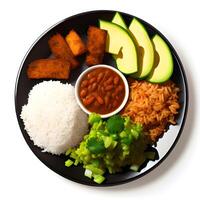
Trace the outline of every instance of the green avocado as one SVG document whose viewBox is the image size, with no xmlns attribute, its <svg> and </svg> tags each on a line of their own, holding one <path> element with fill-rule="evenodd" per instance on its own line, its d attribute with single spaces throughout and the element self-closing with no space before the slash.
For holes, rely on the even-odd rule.
<svg viewBox="0 0 200 200">
<path fill-rule="evenodd" d="M 123 73 L 127 74 L 131 74 L 137 72 L 137 54 L 135 45 L 133 40 L 127 30 L 116 24 L 111 22 L 100 20 L 99 21 L 100 28 L 106 30 L 108 35 L 107 37 L 106 46 L 106 52 L 117 55 L 116 62 L 118 69 Z"/>
<path fill-rule="evenodd" d="M 150 73 L 147 77 L 146 80 L 153 83 L 162 83 L 170 79 L 171 76 L 173 72 L 173 60 L 171 52 L 167 44 L 166 43 L 159 35 L 155 35 L 152 40 L 155 50 L 155 60 L 154 65 L 151 72 Z"/>
<path fill-rule="evenodd" d="M 125 22 L 124 21 L 124 20 L 119 12 L 116 12 L 116 13 L 113 18 L 112 21 L 112 23 L 118 24 L 119 25 L 123 28 L 127 30 L 128 29 Z"/>
<path fill-rule="evenodd" d="M 145 28 L 142 23 L 141 23 L 135 18 L 134 18 L 131 23 L 129 27 L 129 30 L 131 33 L 135 43 L 138 55 L 138 72 L 137 72 L 130 76 L 141 79 L 145 77 L 149 74 L 153 67 L 154 61 L 154 50 L 153 45 Z"/>
</svg>

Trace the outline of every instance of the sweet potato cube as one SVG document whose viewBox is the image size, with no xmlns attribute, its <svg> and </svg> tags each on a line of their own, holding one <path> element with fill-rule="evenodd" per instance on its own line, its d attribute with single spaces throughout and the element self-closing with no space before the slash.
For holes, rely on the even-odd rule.
<svg viewBox="0 0 200 200">
<path fill-rule="evenodd" d="M 71 30 L 67 36 L 65 37 L 67 38 L 65 38 L 71 50 L 74 55 L 74 56 L 78 56 L 86 52 L 86 47 L 80 36 L 78 35 L 76 31 L 72 30 Z"/>
<path fill-rule="evenodd" d="M 106 44 L 107 33 L 106 31 L 96 27 L 92 26 L 91 25 L 88 29 L 87 34 L 88 37 L 87 42 L 87 48 L 89 53 L 88 54 L 86 58 L 86 64 L 90 66 L 102 63 L 103 58 L 104 56 Z"/>
<path fill-rule="evenodd" d="M 51 51 L 56 58 L 59 58 L 64 59 L 69 62 L 70 62 L 71 66 L 72 69 L 77 67 L 79 64 L 79 63 L 75 58 L 69 46 L 62 35 L 60 34 L 55 34 L 50 38 L 48 42 L 50 47 Z"/>
<path fill-rule="evenodd" d="M 40 60 L 36 60 L 29 64 L 27 71 L 28 78 L 33 79 L 67 79 L 69 78 L 70 70 L 70 63 L 65 60 L 61 59 L 38 59 Z"/>
</svg>

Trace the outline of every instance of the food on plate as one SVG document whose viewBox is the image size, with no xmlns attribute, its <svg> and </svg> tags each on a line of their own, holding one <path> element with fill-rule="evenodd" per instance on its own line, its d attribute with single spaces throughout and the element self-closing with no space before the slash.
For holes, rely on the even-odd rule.
<svg viewBox="0 0 200 200">
<path fill-rule="evenodd" d="M 85 176 L 100 184 L 104 181 L 106 173 L 113 174 L 120 172 L 124 169 L 130 169 L 137 173 L 145 167 L 149 160 L 155 160 L 157 155 L 153 147 L 167 130 L 170 125 L 175 125 L 178 112 L 180 108 L 179 97 L 180 89 L 175 83 L 169 80 L 173 72 L 173 58 L 169 48 L 165 41 L 157 34 L 151 40 L 147 31 L 139 19 L 134 18 L 128 27 L 120 13 L 116 12 L 111 22 L 99 19 L 99 27 L 89 26 L 87 32 L 87 44 L 85 45 L 79 34 L 73 29 L 64 37 L 58 33 L 49 38 L 48 44 L 54 56 L 50 58 L 35 60 L 28 65 L 27 74 L 29 79 L 69 79 L 69 76 L 80 63 L 75 58 L 87 52 L 85 63 L 89 66 L 101 64 L 92 68 L 88 68 L 81 76 L 77 70 L 72 76 L 72 82 L 76 81 L 76 91 L 71 84 L 64 84 L 58 81 L 44 81 L 34 86 L 29 94 L 27 104 L 23 106 L 20 117 L 23 121 L 25 129 L 33 143 L 45 152 L 58 155 L 65 153 L 68 156 L 65 163 L 66 167 L 81 164 L 85 170 Z M 102 64 L 105 53 L 110 53 L 116 62 L 117 69 Z M 119 71 L 125 74 L 123 77 Z M 77 82 L 77 75 L 80 75 Z"/>
<path fill-rule="evenodd" d="M 53 35 L 49 40 L 48 42 L 50 47 L 51 51 L 56 58 L 60 58 L 69 61 L 71 65 L 71 69 L 73 69 L 79 66 L 79 63 L 74 56 L 70 48 L 62 35 L 58 33 L 58 34 Z"/>
<path fill-rule="evenodd" d="M 134 171 L 139 171 L 140 166 L 148 159 L 155 159 L 155 155 L 151 152 L 146 151 L 148 144 L 148 138 L 144 136 L 142 125 L 132 122 L 129 117 L 122 117 L 118 115 L 111 116 L 107 121 L 103 121 L 99 115 L 92 113 L 89 117 L 88 121 L 91 127 L 89 133 L 83 137 L 85 138 L 81 142 L 78 147 L 69 149 L 66 153 L 70 157 L 65 163 L 66 166 L 69 167 L 74 164 L 74 165 L 83 164 L 83 168 L 85 168 L 85 176 L 90 178 L 97 183 L 100 184 L 105 180 L 104 174 L 108 171 L 110 174 L 114 174 L 123 170 L 123 167 L 128 166 Z M 149 157 L 150 153 L 152 155 Z"/>
<path fill-rule="evenodd" d="M 135 18 L 134 18 L 131 23 L 129 27 L 129 31 L 130 31 L 135 42 L 138 55 L 138 72 L 137 72 L 132 75 L 131 76 L 135 78 L 143 78 L 147 76 L 149 74 L 153 67 L 154 61 L 154 48 L 150 38 L 145 28 L 141 22 Z"/>
<path fill-rule="evenodd" d="M 29 65 L 27 71 L 28 78 L 33 79 L 67 79 L 69 78 L 70 70 L 70 63 L 61 59 L 41 59 L 33 61 Z"/>
<path fill-rule="evenodd" d="M 107 31 L 106 46 L 106 52 L 109 53 L 117 55 L 119 54 L 121 47 L 122 49 L 122 45 L 123 39 L 122 42 L 118 39 L 126 38 L 124 39 L 129 40 L 129 36 L 128 36 L 126 31 L 117 25 L 108 21 L 100 20 L 99 21 L 99 25 L 100 29 L 105 30 Z"/>
<path fill-rule="evenodd" d="M 86 47 L 84 43 L 81 38 L 75 30 L 71 30 L 66 37 L 67 38 L 65 38 L 74 56 L 78 56 L 86 52 Z"/>
<path fill-rule="evenodd" d="M 112 24 L 113 23 L 120 25 L 122 28 L 127 29 L 128 29 L 126 23 L 125 23 L 123 18 L 119 12 L 116 12 L 112 20 Z"/>
<path fill-rule="evenodd" d="M 129 32 L 117 24 L 106 21 L 101 20 L 99 21 L 100 27 L 101 29 L 106 30 L 108 34 L 106 42 L 106 51 L 113 54 L 117 55 L 116 62 L 118 69 L 122 72 L 126 74 L 130 74 L 134 73 L 138 71 L 137 56 L 136 48 L 133 40 Z"/>
<path fill-rule="evenodd" d="M 122 112 L 122 116 L 129 116 L 134 122 L 142 124 L 145 132 L 148 132 L 152 141 L 155 142 L 158 140 L 167 129 L 167 126 L 171 124 L 176 124 L 175 118 L 178 113 L 180 107 L 178 94 L 180 90 L 171 80 L 163 84 L 153 84 L 146 81 L 138 81 L 130 78 L 129 82 L 130 88 L 129 99 L 125 107 Z"/>
<path fill-rule="evenodd" d="M 154 65 L 152 70 L 146 79 L 147 80 L 154 83 L 161 83 L 166 81 L 169 80 L 173 72 L 173 60 L 171 52 L 168 46 L 164 40 L 158 35 L 155 35 L 152 40 L 153 43 L 155 48 L 155 60 Z"/>
<path fill-rule="evenodd" d="M 124 83 L 122 79 L 114 70 L 107 68 L 102 67 L 98 67 L 93 69 L 84 75 L 82 79 L 81 80 L 79 88 L 79 96 L 82 103 L 88 111 L 93 112 L 100 114 L 107 114 L 112 112 L 118 108 L 122 103 L 124 99 L 125 95 L 125 87 Z"/>
<path fill-rule="evenodd" d="M 131 76 L 135 78 L 141 78 L 139 79 L 146 77 L 150 72 L 153 66 L 154 60 L 154 50 L 153 45 L 145 28 L 136 18 L 134 18 L 128 28 L 127 27 L 122 17 L 119 13 L 116 13 L 116 14 L 113 19 L 112 22 L 117 24 L 129 31 L 133 39 L 136 46 L 138 59 L 138 70 L 137 72 L 132 74 Z M 117 56 L 114 58 L 117 59 Z"/>
<path fill-rule="evenodd" d="M 44 81 L 38 84 L 33 87 L 29 94 L 28 103 L 22 107 L 21 117 L 24 123 L 25 129 L 30 137 L 31 140 L 33 140 L 34 144 L 43 149 L 43 151 L 58 155 L 66 152 L 68 148 L 74 147 L 79 144 L 83 137 L 88 131 L 87 115 L 80 109 L 75 99 L 74 91 L 74 87 L 69 84 L 63 84 L 58 81 Z"/>
<path fill-rule="evenodd" d="M 168 46 L 165 42 L 159 35 L 155 35 L 151 41 L 147 32 L 143 25 L 138 19 L 134 18 L 131 22 L 128 29 L 120 13 L 116 12 L 111 22 L 99 20 L 100 28 L 107 31 L 108 34 L 106 44 L 106 52 L 113 54 L 117 66 L 120 71 L 125 74 L 130 74 L 134 78 L 138 79 L 142 79 L 146 78 L 147 81 L 155 83 L 162 83 L 170 79 L 173 72 L 173 59 L 170 50 Z"/>
<path fill-rule="evenodd" d="M 86 57 L 86 64 L 89 66 L 98 64 L 102 63 L 105 51 L 106 46 L 106 42 L 107 32 L 98 28 L 99 27 L 89 26 L 87 33 L 87 44 L 88 54 Z"/>
</svg>

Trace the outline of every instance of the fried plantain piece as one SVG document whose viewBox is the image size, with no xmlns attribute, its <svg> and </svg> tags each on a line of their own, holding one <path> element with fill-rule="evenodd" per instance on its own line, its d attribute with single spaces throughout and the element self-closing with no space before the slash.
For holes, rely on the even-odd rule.
<svg viewBox="0 0 200 200">
<path fill-rule="evenodd" d="M 69 78 L 70 70 L 70 63 L 65 60 L 61 59 L 38 59 L 40 60 L 36 60 L 29 64 L 27 71 L 28 78 L 33 79 L 51 79 L 49 78 L 56 79 L 67 79 Z"/>
<path fill-rule="evenodd" d="M 66 41 L 68 44 L 74 56 L 78 56 L 86 52 L 86 47 L 80 36 L 77 33 L 77 32 L 72 29 L 66 37 L 66 39 L 65 37 Z"/>
<path fill-rule="evenodd" d="M 103 58 L 104 56 L 106 45 L 107 32 L 106 31 L 96 27 L 92 26 L 91 25 L 88 29 L 87 34 L 88 38 L 87 43 L 87 48 L 89 53 L 88 54 L 86 58 L 86 64 L 90 66 L 102 63 Z"/>
<path fill-rule="evenodd" d="M 70 61 L 71 67 L 72 69 L 77 67 L 79 64 L 79 63 L 75 58 L 70 48 L 65 40 L 61 34 L 55 34 L 57 35 L 53 35 L 49 40 L 48 43 L 52 53 L 53 53 L 56 58 L 61 58 L 67 60 L 69 63 Z"/>
</svg>

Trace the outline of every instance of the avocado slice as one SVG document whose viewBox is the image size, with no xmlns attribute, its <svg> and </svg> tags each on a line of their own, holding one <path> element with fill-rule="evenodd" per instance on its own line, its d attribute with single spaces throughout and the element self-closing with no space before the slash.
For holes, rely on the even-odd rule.
<svg viewBox="0 0 200 200">
<path fill-rule="evenodd" d="M 157 34 L 153 37 L 152 41 L 155 49 L 155 60 L 154 65 L 151 72 L 150 73 L 147 77 L 146 80 L 153 83 L 162 83 L 170 79 L 171 76 L 173 72 L 173 60 L 171 52 L 168 46 L 164 40 L 158 35 Z"/>
<path fill-rule="evenodd" d="M 112 23 L 114 23 L 120 26 L 128 31 L 128 28 L 125 23 L 123 19 L 123 18 L 119 12 L 116 12 L 112 20 Z M 113 55 L 114 60 L 115 59 L 116 64 L 117 66 L 117 61 L 116 61 L 119 56 L 120 58 L 120 54 L 118 55 Z M 119 63 L 119 58 L 118 61 Z"/>
<path fill-rule="evenodd" d="M 129 27 L 129 30 L 131 33 L 135 43 L 138 55 L 138 72 L 137 72 L 130 76 L 141 79 L 145 77 L 149 74 L 153 67 L 154 61 L 154 50 L 153 45 L 145 28 L 141 22 L 140 22 L 135 18 L 134 18 L 131 23 Z"/>
<path fill-rule="evenodd" d="M 128 29 L 121 15 L 117 12 L 114 17 L 112 21 L 112 22 L 117 24 L 129 31 L 134 41 L 136 47 L 138 59 L 138 71 L 130 76 L 141 79 L 145 77 L 149 74 L 153 67 L 154 59 L 154 50 L 153 45 L 145 28 L 136 18 L 133 19 Z M 117 59 L 117 56 L 114 56 L 115 59 Z"/>
<path fill-rule="evenodd" d="M 125 23 L 123 18 L 119 12 L 116 12 L 112 20 L 112 23 L 114 23 L 121 26 L 123 28 L 127 30 L 128 29 L 126 25 L 126 23 Z"/>
<path fill-rule="evenodd" d="M 122 72 L 126 74 L 131 74 L 137 72 L 137 54 L 135 45 L 133 40 L 129 33 L 125 29 L 118 25 L 111 22 L 106 21 L 102 20 L 99 20 L 99 22 L 100 28 L 106 30 L 108 34 L 106 44 L 106 52 L 117 55 L 116 62 L 118 69 Z"/>
<path fill-rule="evenodd" d="M 116 42 L 116 41 L 124 35 L 125 39 L 128 40 L 129 38 L 127 36 L 126 32 L 118 26 L 117 25 L 107 21 L 101 20 L 99 20 L 99 27 L 102 29 L 106 30 L 107 32 L 106 50 L 107 53 L 115 54 L 115 55 L 119 54 L 119 52 L 122 47 L 122 43 L 118 42 L 120 41 Z"/>
</svg>

